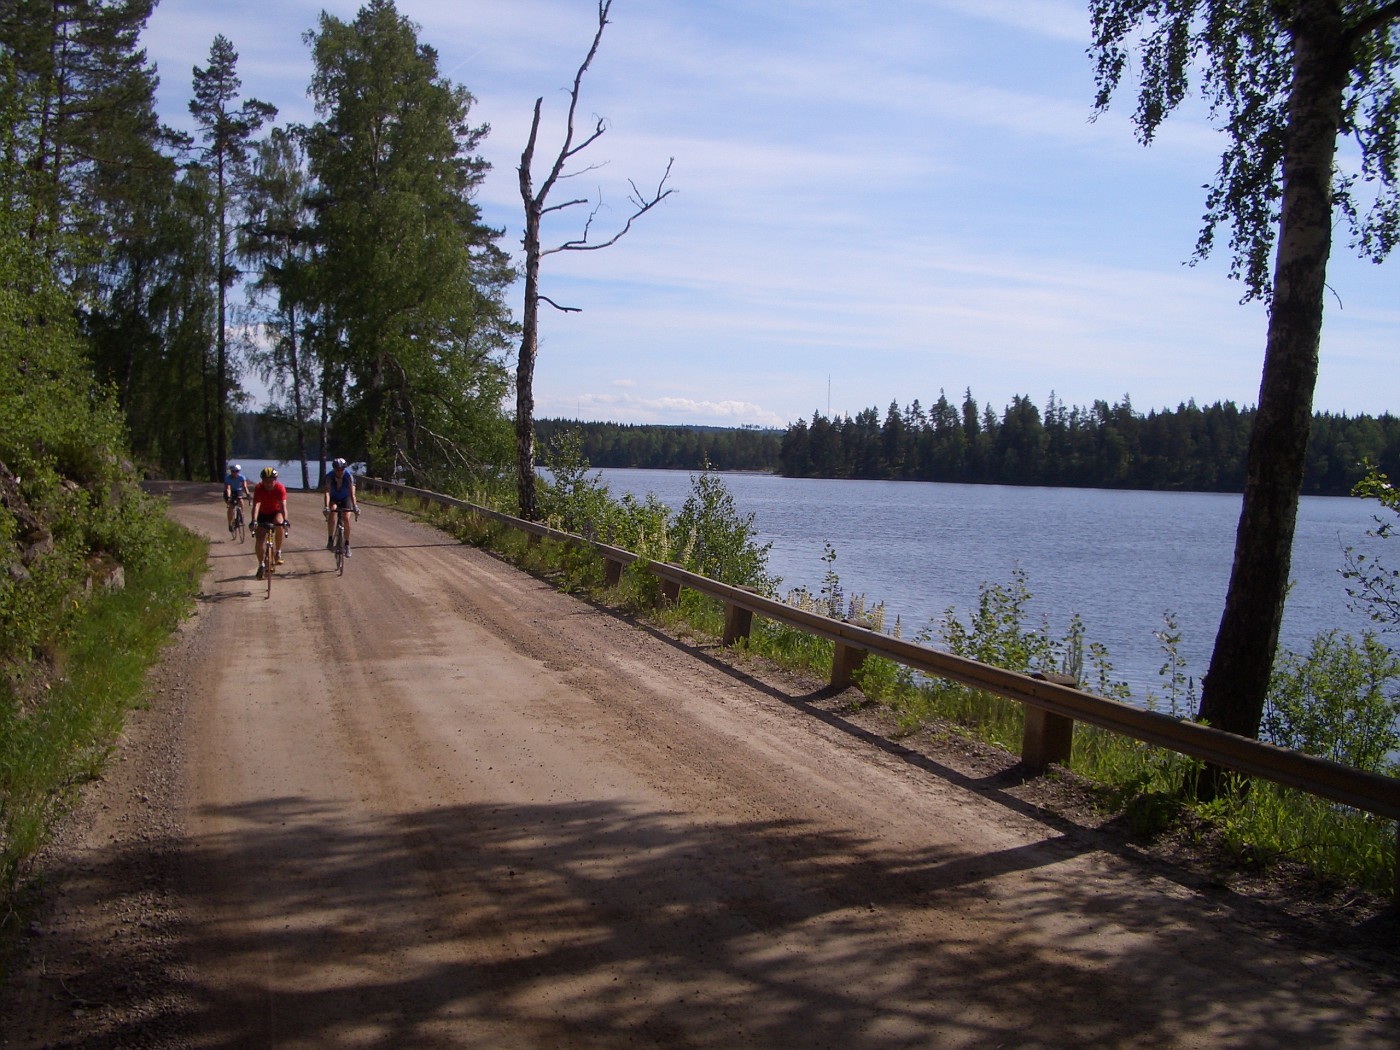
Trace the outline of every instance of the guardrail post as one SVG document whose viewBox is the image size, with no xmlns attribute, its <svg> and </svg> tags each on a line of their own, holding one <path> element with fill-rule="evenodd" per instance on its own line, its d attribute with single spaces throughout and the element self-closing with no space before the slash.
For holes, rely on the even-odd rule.
<svg viewBox="0 0 1400 1050">
<path fill-rule="evenodd" d="M 752 611 L 731 603 L 726 605 L 722 644 L 727 647 L 734 644 L 739 640 L 748 638 L 751 632 L 753 616 Z"/>
<path fill-rule="evenodd" d="M 604 558 L 604 583 L 606 588 L 615 588 L 620 585 L 622 571 L 624 567 L 621 561 L 613 559 Z"/>
<path fill-rule="evenodd" d="M 657 605 L 661 606 L 678 604 L 681 587 L 680 582 L 661 578 L 659 595 Z"/>
<path fill-rule="evenodd" d="M 834 645 L 830 684 L 836 688 L 846 688 L 852 684 L 855 672 L 861 667 L 867 655 L 867 650 L 836 641 Z"/>
<path fill-rule="evenodd" d="M 1072 718 L 1057 714 L 1026 704 L 1024 708 L 1024 725 L 1021 758 L 1023 767 L 1041 773 L 1051 764 L 1066 765 L 1071 757 L 1074 722 Z M 1073 687 L 1078 683 L 1072 676 L 1036 672 L 1031 677 Z"/>
</svg>

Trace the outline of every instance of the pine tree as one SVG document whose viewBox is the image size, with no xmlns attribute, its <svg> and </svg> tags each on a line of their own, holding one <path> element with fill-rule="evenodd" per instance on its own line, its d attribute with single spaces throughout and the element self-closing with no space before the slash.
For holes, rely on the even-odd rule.
<svg viewBox="0 0 1400 1050">
<path fill-rule="evenodd" d="M 212 423 L 214 442 L 210 480 L 222 479 L 227 458 L 227 440 L 230 424 L 228 408 L 230 389 L 227 343 L 227 294 L 240 275 L 235 265 L 231 226 L 241 212 L 240 204 L 245 192 L 250 138 L 277 113 L 276 107 L 252 98 L 233 108 L 242 84 L 236 73 L 238 55 L 231 43 L 223 35 L 217 35 L 211 44 L 208 67 L 193 69 L 193 97 L 188 108 L 201 129 L 204 162 L 212 174 L 214 193 L 215 240 L 213 250 L 217 308 L 215 327 L 216 350 L 214 416 Z"/>
</svg>

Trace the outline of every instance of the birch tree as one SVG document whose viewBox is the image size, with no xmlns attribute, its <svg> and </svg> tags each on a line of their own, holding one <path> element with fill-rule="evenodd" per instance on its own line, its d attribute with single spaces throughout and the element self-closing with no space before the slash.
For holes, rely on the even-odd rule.
<svg viewBox="0 0 1400 1050">
<path fill-rule="evenodd" d="M 259 326 L 267 345 L 252 356 L 272 391 L 285 396 L 284 410 L 295 433 L 297 451 L 302 464 L 303 488 L 315 487 L 308 466 L 312 392 L 327 385 L 316 381 L 319 370 L 306 338 L 315 310 L 309 279 L 311 216 L 306 201 L 308 182 L 304 153 L 296 136 L 276 128 L 267 138 L 255 146 L 249 185 L 247 220 L 240 232 L 240 251 L 260 269 L 257 279 L 248 287 L 248 299 L 255 309 L 270 299 L 273 304 L 260 312 Z M 327 461 L 325 396 L 320 399 L 320 463 Z"/>
<path fill-rule="evenodd" d="M 323 12 L 317 32 L 308 35 L 315 64 L 311 92 L 320 120 L 307 130 L 306 142 L 315 233 L 311 268 L 319 312 L 317 349 L 328 377 L 344 377 L 336 429 L 349 459 L 363 453 L 373 471 L 432 487 L 456 485 L 465 475 L 492 476 L 509 461 L 509 429 L 501 405 L 509 387 L 504 358 L 515 334 L 503 299 L 513 275 L 507 254 L 495 243 L 502 231 L 486 226 L 473 198 L 489 167 L 476 151 L 489 128 L 470 124 L 471 93 L 440 76 L 436 51 L 418 40 L 418 29 L 388 0 L 371 0 L 350 24 Z"/>
<path fill-rule="evenodd" d="M 1318 369 L 1326 276 L 1335 222 L 1345 219 L 1358 252 L 1379 262 L 1393 248 L 1400 226 L 1397 161 L 1400 94 L 1395 75 L 1400 44 L 1400 2 L 1375 0 L 1090 0 L 1099 110 L 1105 109 L 1137 55 L 1139 84 L 1134 122 L 1142 142 L 1149 143 L 1163 120 L 1189 96 L 1195 80 L 1226 135 L 1220 167 L 1208 192 L 1197 257 L 1210 253 L 1218 228 L 1228 228 L 1233 275 L 1244 282 L 1246 297 L 1267 301 L 1269 312 L 1258 410 L 1249 445 L 1243 501 L 1226 603 L 1203 688 L 1199 718 L 1222 730 L 1257 737 L 1282 619 Z M 1338 165 L 1338 144 L 1347 139 L 1354 147 L 1354 166 Z"/>
</svg>

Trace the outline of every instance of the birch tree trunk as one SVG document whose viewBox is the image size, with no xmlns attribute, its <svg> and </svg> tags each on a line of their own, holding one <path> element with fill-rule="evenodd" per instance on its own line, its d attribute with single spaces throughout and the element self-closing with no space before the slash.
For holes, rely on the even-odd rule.
<svg viewBox="0 0 1400 1050">
<path fill-rule="evenodd" d="M 1283 174 L 1283 193 L 1266 350 L 1257 415 L 1249 446 L 1243 503 L 1226 603 L 1202 693 L 1199 718 L 1218 728 L 1257 738 L 1274 660 L 1291 565 L 1291 556 L 1317 377 L 1326 270 L 1331 248 L 1333 167 L 1349 67 L 1342 24 L 1334 3 L 1306 3 L 1294 29 L 1294 76 L 1289 96 Z"/>
</svg>

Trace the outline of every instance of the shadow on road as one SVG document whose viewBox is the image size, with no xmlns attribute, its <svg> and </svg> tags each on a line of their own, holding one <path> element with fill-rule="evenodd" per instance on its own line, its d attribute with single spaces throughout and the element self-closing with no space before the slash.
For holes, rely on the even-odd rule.
<svg viewBox="0 0 1400 1050">
<path fill-rule="evenodd" d="M 1357 1001 L 1343 973 L 1295 965 L 1289 952 L 1263 950 L 1237 975 L 1218 965 L 1239 951 L 1183 903 L 1115 892 L 1094 881 L 1073 889 L 1031 876 L 973 938 L 941 918 L 985 908 L 991 880 L 1055 862 L 1056 849 L 1033 845 L 976 857 L 924 850 L 877 856 L 858 837 L 782 822 L 698 826 L 600 801 L 550 805 L 468 805 L 425 810 L 348 826 L 312 798 L 273 798 L 214 814 L 229 830 L 215 839 L 165 844 L 155 851 L 180 861 L 167 875 L 192 914 L 240 915 L 225 925 L 190 924 L 165 930 L 170 980 L 187 971 L 184 960 L 218 960 L 233 980 L 221 987 L 186 987 L 178 1003 L 152 1002 L 139 1026 L 104 1033 L 100 1045 L 147 1044 L 151 1032 L 198 1032 L 201 1047 L 362 1045 L 831 1047 L 1178 1046 L 1209 1025 L 1212 1046 L 1335 1045 L 1344 1027 L 1349 1046 L 1378 1045 L 1394 1001 Z M 102 890 L 108 866 L 123 870 L 150 860 L 117 848 L 64 877 Z M 1108 982 L 1084 952 L 1104 937 L 1115 938 L 1120 965 Z M 115 976 L 96 971 L 70 977 L 66 991 L 111 987 Z M 895 936 L 913 915 L 924 923 L 920 937 Z M 98 966 L 124 967 L 117 949 Z M 1047 924 L 1061 935 L 1044 948 Z"/>
</svg>

